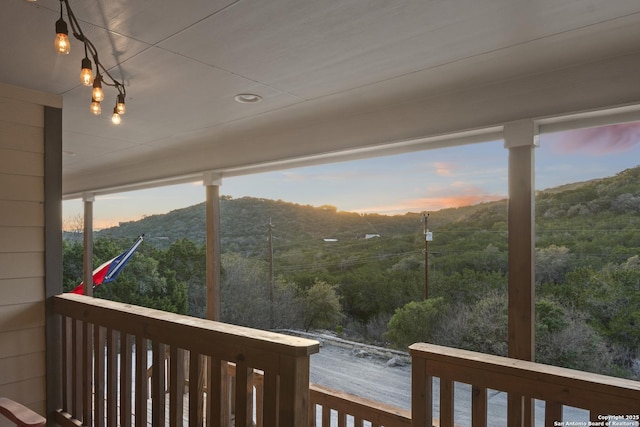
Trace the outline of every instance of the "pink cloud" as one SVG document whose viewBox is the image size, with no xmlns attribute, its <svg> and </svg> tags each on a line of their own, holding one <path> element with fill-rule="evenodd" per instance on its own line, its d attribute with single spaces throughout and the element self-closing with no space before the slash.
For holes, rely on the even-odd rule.
<svg viewBox="0 0 640 427">
<path fill-rule="evenodd" d="M 626 123 L 614 125 L 566 131 L 549 135 L 544 139 L 553 144 L 552 148 L 555 152 L 565 154 L 580 152 L 584 154 L 599 155 L 625 152 L 631 150 L 636 146 L 640 144 L 640 123 Z"/>
<path fill-rule="evenodd" d="M 443 176 L 448 176 L 452 174 L 453 170 L 457 169 L 456 168 L 455 166 L 449 163 L 441 162 L 436 162 L 434 165 L 437 174 Z"/>
<path fill-rule="evenodd" d="M 359 213 L 401 214 L 408 212 L 417 212 L 441 210 L 441 209 L 468 206 L 484 202 L 496 201 L 506 198 L 506 195 L 487 194 L 483 192 L 479 188 L 468 186 L 464 188 L 460 188 L 460 186 L 453 186 L 457 188 L 457 194 L 437 195 L 431 197 L 427 197 L 402 200 L 392 204 L 368 207 L 354 210 Z M 448 192 L 451 193 L 451 187 Z M 445 191 L 437 191 L 442 193 Z"/>
</svg>

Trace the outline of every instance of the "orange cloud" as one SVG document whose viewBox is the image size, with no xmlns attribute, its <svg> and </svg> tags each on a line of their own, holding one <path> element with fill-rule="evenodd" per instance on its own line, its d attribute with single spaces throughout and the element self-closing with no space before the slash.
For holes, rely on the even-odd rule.
<svg viewBox="0 0 640 427">
<path fill-rule="evenodd" d="M 454 195 L 438 197 L 416 198 L 417 199 L 403 200 L 394 204 L 375 206 L 353 210 L 358 213 L 402 214 L 412 212 L 434 211 L 447 208 L 451 208 L 474 205 L 480 203 L 501 200 L 507 196 L 483 194 L 463 194 L 461 195 Z"/>
</svg>

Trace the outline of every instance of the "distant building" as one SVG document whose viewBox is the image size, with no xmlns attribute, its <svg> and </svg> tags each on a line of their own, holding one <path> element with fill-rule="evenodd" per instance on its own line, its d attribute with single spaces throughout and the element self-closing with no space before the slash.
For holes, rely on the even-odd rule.
<svg viewBox="0 0 640 427">
<path fill-rule="evenodd" d="M 323 240 L 326 242 L 336 242 L 339 240 L 335 238 L 324 238 Z"/>
<path fill-rule="evenodd" d="M 377 238 L 380 237 L 380 234 L 365 234 L 365 239 Z"/>
</svg>

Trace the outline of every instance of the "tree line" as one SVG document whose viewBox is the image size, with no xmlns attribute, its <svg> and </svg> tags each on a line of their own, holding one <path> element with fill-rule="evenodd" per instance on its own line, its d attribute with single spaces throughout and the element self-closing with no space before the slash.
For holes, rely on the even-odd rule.
<svg viewBox="0 0 640 427">
<path fill-rule="evenodd" d="M 330 329 L 352 339 L 401 348 L 414 341 L 425 341 L 506 356 L 507 326 L 507 203 L 503 201 L 432 212 L 428 222 L 435 239 L 429 244 L 429 270 L 430 300 L 423 301 L 424 277 L 424 238 L 420 213 L 393 217 L 345 213 L 328 206 L 316 208 L 269 200 L 245 198 L 235 200 L 225 197 L 222 201 L 222 321 L 266 329 Z M 536 197 L 536 350 L 538 362 L 634 378 L 639 376 L 640 315 L 640 168 L 633 168 L 609 178 L 539 192 Z M 144 244 L 116 282 L 97 288 L 96 296 L 203 317 L 206 311 L 204 243 L 196 238 L 167 238 L 156 244 Z M 201 205 L 167 214 L 130 223 L 98 235 L 94 249 L 95 265 L 118 254 L 131 243 L 117 236 L 124 228 L 131 238 L 146 232 L 151 220 L 171 231 L 184 213 L 189 229 L 204 229 L 204 219 L 199 216 Z M 82 276 L 82 245 L 71 240 L 64 242 L 65 289 L 74 287 Z M 274 218 L 273 257 L 268 251 L 265 223 Z M 363 238 L 369 232 L 380 237 Z"/>
</svg>

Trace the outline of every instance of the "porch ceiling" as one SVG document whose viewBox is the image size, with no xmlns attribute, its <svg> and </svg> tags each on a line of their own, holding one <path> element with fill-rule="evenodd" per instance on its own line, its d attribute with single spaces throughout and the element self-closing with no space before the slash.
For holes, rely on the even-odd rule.
<svg viewBox="0 0 640 427">
<path fill-rule="evenodd" d="M 547 116 L 639 103 L 640 93 L 637 77 L 640 64 L 640 3 L 636 0 L 410 0 L 404 1 L 370 0 L 319 1 L 315 0 L 204 0 L 180 1 L 69 0 L 85 32 L 97 46 L 102 60 L 127 86 L 127 112 L 120 126 L 111 125 L 108 112 L 115 102 L 115 93 L 107 88 L 102 116 L 95 118 L 89 111 L 90 92 L 77 81 L 83 52 L 80 43 L 72 39 L 72 54 L 59 57 L 53 50 L 54 25 L 60 9 L 58 0 L 10 0 L 3 2 L 0 24 L 3 36 L 0 82 L 63 95 L 63 187 L 66 195 L 192 178 L 207 170 L 226 176 L 311 161 L 325 161 L 328 154 L 351 150 L 351 155 L 369 155 L 365 148 L 400 142 L 408 148 L 407 141 L 463 131 L 467 132 L 522 118 Z M 264 98 L 259 104 L 241 104 L 234 101 L 235 94 L 254 93 Z M 423 139 L 425 147 L 435 140 Z"/>
</svg>

